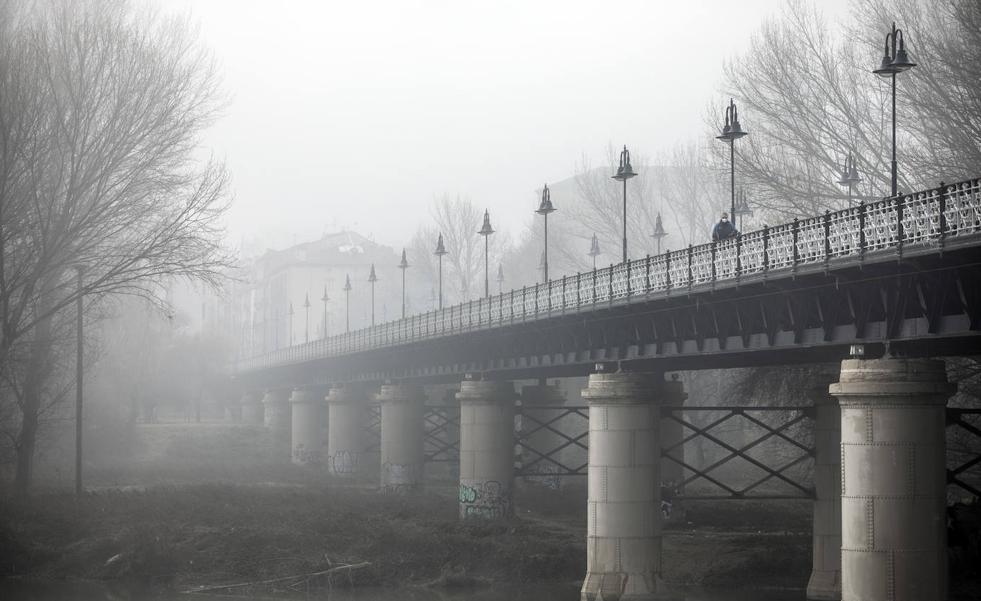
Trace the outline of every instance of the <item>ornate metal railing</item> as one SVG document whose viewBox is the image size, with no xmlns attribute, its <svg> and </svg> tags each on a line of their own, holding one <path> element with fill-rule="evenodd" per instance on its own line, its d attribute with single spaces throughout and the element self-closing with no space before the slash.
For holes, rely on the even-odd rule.
<svg viewBox="0 0 981 601">
<path fill-rule="evenodd" d="M 343 355 L 545 318 L 572 311 L 587 311 L 596 306 L 647 300 L 725 283 L 738 283 L 741 278 L 775 276 L 798 269 L 869 258 L 882 253 L 902 254 L 918 247 L 943 247 L 949 239 L 981 233 L 981 178 L 887 199 L 751 232 L 732 239 L 646 257 L 475 300 L 311 342 L 277 350 L 236 362 L 238 372 Z"/>
</svg>

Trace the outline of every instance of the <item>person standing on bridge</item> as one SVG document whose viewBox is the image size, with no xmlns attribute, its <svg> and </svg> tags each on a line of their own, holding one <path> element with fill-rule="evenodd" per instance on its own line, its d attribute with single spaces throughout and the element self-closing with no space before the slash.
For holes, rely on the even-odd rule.
<svg viewBox="0 0 981 601">
<path fill-rule="evenodd" d="M 714 226 L 712 233 L 712 241 L 722 241 L 737 236 L 738 232 L 732 223 L 728 220 L 728 213 L 722 212 L 720 221 Z"/>
</svg>

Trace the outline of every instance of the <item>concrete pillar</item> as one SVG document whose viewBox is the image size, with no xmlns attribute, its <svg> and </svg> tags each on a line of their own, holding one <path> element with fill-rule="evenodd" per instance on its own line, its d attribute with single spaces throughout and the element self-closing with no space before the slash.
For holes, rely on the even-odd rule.
<svg viewBox="0 0 981 601">
<path fill-rule="evenodd" d="M 424 469 L 424 434 L 422 413 L 425 396 L 421 386 L 409 384 L 383 385 L 376 397 L 381 404 L 381 440 L 380 444 L 381 462 L 381 487 L 383 491 L 400 493 L 414 491 L 422 486 Z"/>
<path fill-rule="evenodd" d="M 353 476 L 358 472 L 364 450 L 364 408 L 368 401 L 367 394 L 362 386 L 347 384 L 333 387 L 326 398 L 328 405 L 328 438 L 327 465 L 329 473 L 336 476 L 349 477 Z"/>
<path fill-rule="evenodd" d="M 324 410 L 324 401 L 318 394 L 311 390 L 297 388 L 293 390 L 290 400 L 291 408 L 292 438 L 291 460 L 296 465 L 316 465 L 322 463 L 326 449 L 326 443 L 322 427 L 322 414 Z"/>
<path fill-rule="evenodd" d="M 243 423 L 249 425 L 264 425 L 264 407 L 261 401 L 261 397 L 258 392 L 251 391 L 245 393 L 240 401 L 241 405 L 241 414 Z"/>
<path fill-rule="evenodd" d="M 264 409 L 264 424 L 270 432 L 275 456 L 284 460 L 290 455 L 290 442 L 291 430 L 290 407 L 287 389 L 273 389 L 266 392 L 262 402 Z"/>
<path fill-rule="evenodd" d="M 661 579 L 661 531 L 659 453 L 660 404 L 663 397 L 681 394 L 681 382 L 665 382 L 660 374 L 619 372 L 592 374 L 582 395 L 589 405 L 589 448 L 587 538 L 587 572 L 581 594 L 582 601 L 655 599 L 663 590 Z"/>
<path fill-rule="evenodd" d="M 539 422 L 548 422 L 559 414 L 562 410 L 543 410 L 534 408 L 545 406 L 562 406 L 565 400 L 561 390 L 557 385 L 548 385 L 544 383 L 523 386 L 521 390 L 522 409 L 527 409 L 521 420 L 521 428 L 524 444 L 535 451 L 521 448 L 522 463 L 532 467 L 527 471 L 535 475 L 525 475 L 523 481 L 547 488 L 556 489 L 560 487 L 561 479 L 556 473 L 558 469 L 555 463 L 541 457 L 538 453 L 547 454 L 562 443 L 561 437 L 547 429 L 540 427 Z M 551 427 L 558 429 L 558 424 L 552 424 Z M 524 416 L 532 416 L 533 420 Z"/>
<path fill-rule="evenodd" d="M 956 389 L 947 382 L 944 363 L 931 359 L 889 359 L 850 359 L 842 362 L 839 382 L 830 386 L 830 393 L 839 399 L 841 414 L 842 601 L 942 600 L 947 598 L 945 495 L 945 401 Z"/>
<path fill-rule="evenodd" d="M 513 513 L 512 496 L 514 461 L 514 422 L 516 394 L 512 382 L 467 380 L 462 382 L 460 392 L 456 395 L 461 404 L 460 478 L 459 491 L 460 519 L 479 518 L 495 519 L 508 517 Z"/>
<path fill-rule="evenodd" d="M 841 598 L 841 417 L 838 401 L 828 393 L 830 379 L 824 379 L 824 383 L 807 391 L 807 395 L 814 405 L 815 410 L 814 431 L 815 456 L 814 463 L 814 475 L 815 497 L 813 508 L 812 537 L 812 570 L 806 590 L 807 598 L 813 600 L 836 601 Z"/>
<path fill-rule="evenodd" d="M 663 508 L 662 515 L 667 512 L 666 521 L 670 523 L 684 523 L 684 509 L 682 501 L 675 498 L 684 493 L 684 469 L 682 465 L 670 459 L 661 458 L 660 481 L 663 505 L 668 504 Z M 670 448 L 684 440 L 685 428 L 680 422 L 674 419 L 661 419 L 659 428 L 660 444 L 661 450 Z M 660 400 L 661 404 L 669 406 L 681 406 L 688 397 L 677 374 L 672 374 L 670 383 L 664 390 Z M 670 452 L 671 456 L 684 460 L 684 447 L 677 447 Z M 676 416 L 681 418 L 680 414 Z"/>
<path fill-rule="evenodd" d="M 232 423 L 237 424 L 242 422 L 242 404 L 234 398 L 224 397 L 227 411 L 227 416 Z"/>
</svg>

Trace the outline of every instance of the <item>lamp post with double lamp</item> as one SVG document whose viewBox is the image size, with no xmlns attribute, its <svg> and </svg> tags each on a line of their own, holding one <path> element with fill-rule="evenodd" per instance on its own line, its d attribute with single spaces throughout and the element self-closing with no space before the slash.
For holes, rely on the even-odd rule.
<svg viewBox="0 0 981 601">
<path fill-rule="evenodd" d="M 627 189 L 626 184 L 627 180 L 637 175 L 633 170 L 631 165 L 629 153 L 625 145 L 620 155 L 620 161 L 616 172 L 611 178 L 623 182 L 623 207 L 622 211 L 623 215 L 622 254 L 622 259 L 625 264 L 628 260 L 627 243 Z"/>
<path fill-rule="evenodd" d="M 484 237 L 485 243 L 485 297 L 489 297 L 489 236 L 494 233 L 494 232 L 489 219 L 489 213 L 486 208 L 482 226 L 478 233 L 480 235 Z"/>
<path fill-rule="evenodd" d="M 734 209 L 733 218 L 733 224 L 736 228 L 737 232 L 742 232 L 743 220 L 744 215 L 747 218 L 752 216 L 752 210 L 749 205 L 744 190 L 740 189 Z"/>
<path fill-rule="evenodd" d="M 371 264 L 369 278 L 368 276 L 368 281 L 371 285 L 371 326 L 375 326 L 375 284 L 378 279 L 376 275 L 375 268 L 374 264 Z"/>
<path fill-rule="evenodd" d="M 328 315 L 328 305 L 329 297 L 327 291 L 327 287 L 325 283 L 322 299 L 320 299 L 323 303 L 324 307 L 323 314 L 322 335 L 322 339 L 326 339 L 327 335 L 328 327 L 327 323 Z"/>
<path fill-rule="evenodd" d="M 849 205 L 851 204 L 853 191 L 854 187 L 862 181 L 861 177 L 857 170 L 857 166 L 851 152 L 849 152 L 844 164 L 841 177 L 837 183 L 842 186 L 847 188 L 847 197 Z"/>
<path fill-rule="evenodd" d="M 594 233 L 592 237 L 590 251 L 589 249 L 588 255 L 591 256 L 593 265 L 594 272 L 596 268 L 596 264 L 597 256 L 601 253 L 597 235 Z"/>
<path fill-rule="evenodd" d="M 401 316 L 404 320 L 406 316 L 406 271 L 410 265 L 407 261 L 406 250 L 403 248 L 400 262 L 398 266 L 402 273 L 402 311 Z"/>
<path fill-rule="evenodd" d="M 656 254 L 661 255 L 661 240 L 668 235 L 663 227 L 661 215 L 659 212 L 656 216 L 654 232 L 653 232 L 652 236 L 655 240 L 656 244 Z"/>
<path fill-rule="evenodd" d="M 497 281 L 499 285 L 499 294 L 503 294 L 503 285 L 504 279 L 503 264 L 499 262 L 499 267 L 497 277 Z"/>
<path fill-rule="evenodd" d="M 434 253 L 438 258 L 438 308 L 443 309 L 443 271 L 442 264 L 444 255 L 448 254 L 445 248 L 442 234 L 440 232 Z"/>
<path fill-rule="evenodd" d="M 886 34 L 884 55 L 879 68 L 872 72 L 884 78 L 891 78 L 892 108 L 892 150 L 891 173 L 891 196 L 895 197 L 898 193 L 897 147 L 896 142 L 896 75 L 915 67 L 916 63 L 912 62 L 904 46 L 904 33 L 893 24 L 891 31 Z"/>
<path fill-rule="evenodd" d="M 556 210 L 553 205 L 550 199 L 550 192 L 546 183 L 543 188 L 540 206 L 535 212 L 540 215 L 544 215 L 544 240 L 543 263 L 543 282 L 549 282 L 548 265 L 548 215 Z"/>
<path fill-rule="evenodd" d="M 350 307 L 350 294 L 352 287 L 349 274 L 346 277 L 346 281 L 343 289 L 345 293 L 346 300 L 345 307 L 345 330 L 348 334 L 350 331 L 349 313 Z"/>
<path fill-rule="evenodd" d="M 716 138 L 730 145 L 730 175 L 731 201 L 730 214 L 735 219 L 736 200 L 735 189 L 734 146 L 735 140 L 748 135 L 748 132 L 742 130 L 738 118 L 737 106 L 732 98 L 725 111 L 725 120 L 721 134 Z"/>
</svg>

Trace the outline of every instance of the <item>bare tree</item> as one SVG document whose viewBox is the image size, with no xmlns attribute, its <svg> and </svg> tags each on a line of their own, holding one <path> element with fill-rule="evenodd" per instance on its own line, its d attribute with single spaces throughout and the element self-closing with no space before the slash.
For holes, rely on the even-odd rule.
<svg viewBox="0 0 981 601">
<path fill-rule="evenodd" d="M 155 298 L 161 277 L 171 275 L 194 277 L 216 284 L 230 260 L 220 246 L 217 219 L 225 208 L 226 175 L 223 166 L 213 162 L 200 167 L 193 159 L 201 130 L 213 121 L 220 106 L 214 64 L 183 20 L 137 12 L 127 2 L 11 3 L 5 6 L 14 16 L 0 40 L 0 297 L 0 373 L 19 373 L 23 392 L 15 487 L 25 491 L 29 483 L 43 391 L 43 374 L 33 366 L 44 362 L 53 319 L 81 294 L 96 299 L 107 294 L 126 293 Z M 78 288 L 71 268 L 79 268 L 84 276 Z"/>
</svg>

